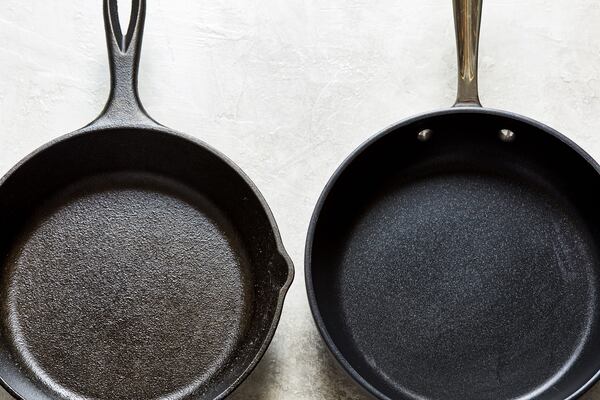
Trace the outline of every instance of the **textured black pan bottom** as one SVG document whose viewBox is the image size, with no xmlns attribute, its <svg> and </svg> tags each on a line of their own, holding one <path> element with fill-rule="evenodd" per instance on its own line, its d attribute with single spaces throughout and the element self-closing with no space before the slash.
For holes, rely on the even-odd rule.
<svg viewBox="0 0 600 400">
<path fill-rule="evenodd" d="M 596 304 L 593 267 L 599 263 L 584 225 L 578 223 L 568 205 L 548 191 L 518 180 L 463 171 L 459 173 L 443 173 L 408 182 L 390 180 L 369 200 L 338 244 L 339 256 L 333 266 L 335 279 L 330 282 L 333 313 L 337 313 L 338 329 L 346 332 L 347 346 L 365 369 L 371 368 L 389 379 L 388 384 L 403 382 L 398 390 L 416 398 L 514 398 L 551 384 L 578 355 L 582 342 L 586 341 Z"/>
<path fill-rule="evenodd" d="M 175 181 L 157 175 L 137 173 L 112 173 L 81 180 L 53 196 L 31 218 L 32 224 L 20 235 L 7 258 L 3 310 L 4 324 L 9 331 L 10 344 L 24 366 L 64 398 L 163 398 L 168 395 L 175 400 L 207 384 L 206 379 L 227 364 L 246 328 L 253 304 L 253 284 L 245 251 L 227 217 L 205 198 Z"/>
</svg>

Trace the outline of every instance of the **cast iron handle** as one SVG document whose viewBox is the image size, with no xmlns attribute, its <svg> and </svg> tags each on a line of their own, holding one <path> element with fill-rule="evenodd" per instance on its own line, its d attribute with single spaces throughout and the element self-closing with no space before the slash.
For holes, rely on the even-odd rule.
<svg viewBox="0 0 600 400">
<path fill-rule="evenodd" d="M 458 75 L 457 98 L 454 106 L 472 106 L 481 107 L 478 92 L 478 51 L 482 6 L 483 0 L 453 0 L 457 50 L 458 66 Z"/>
<path fill-rule="evenodd" d="M 157 125 L 156 121 L 149 117 L 141 103 L 138 93 L 138 73 L 146 10 L 146 0 L 132 0 L 131 14 L 128 29 L 124 36 L 120 26 L 117 0 L 104 0 L 103 8 L 104 12 L 104 21 L 109 61 L 110 75 L 110 92 L 108 100 L 104 109 L 98 118 L 91 124 L 96 125 Z"/>
</svg>

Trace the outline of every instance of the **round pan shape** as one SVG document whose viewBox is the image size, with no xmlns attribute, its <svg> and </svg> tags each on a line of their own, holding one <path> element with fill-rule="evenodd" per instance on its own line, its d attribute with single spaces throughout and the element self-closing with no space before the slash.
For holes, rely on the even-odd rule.
<svg viewBox="0 0 600 400">
<path fill-rule="evenodd" d="M 355 380 L 378 399 L 576 399 L 598 379 L 600 367 L 600 321 L 598 301 L 600 258 L 599 167 L 582 149 L 556 131 L 530 119 L 506 112 L 480 108 L 477 91 L 477 56 L 482 0 L 454 0 L 459 66 L 458 99 L 453 108 L 414 117 L 389 128 L 367 141 L 339 167 L 320 197 L 309 228 L 305 258 L 306 283 L 310 305 L 320 333 L 338 362 Z"/>
<path fill-rule="evenodd" d="M 92 124 L 49 143 L 24 159 L 0 181 L 1 259 L 0 377 L 2 385 L 17 399 L 221 399 L 231 392 L 251 371 L 265 351 L 275 331 L 285 294 L 293 277 L 293 266 L 283 247 L 273 217 L 255 186 L 232 162 L 206 145 L 158 124 L 147 115 L 138 99 L 137 76 L 145 13 L 145 0 L 133 0 L 129 29 L 124 36 L 119 27 L 117 4 L 114 0 L 104 0 L 104 14 L 111 74 L 111 94 L 105 110 Z"/>
</svg>

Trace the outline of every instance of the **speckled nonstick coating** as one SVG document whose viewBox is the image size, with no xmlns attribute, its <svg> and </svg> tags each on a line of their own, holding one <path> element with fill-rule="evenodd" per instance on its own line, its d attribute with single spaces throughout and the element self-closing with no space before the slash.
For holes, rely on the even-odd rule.
<svg viewBox="0 0 600 400">
<path fill-rule="evenodd" d="M 417 116 L 388 128 L 365 143 L 345 161 L 330 180 L 318 202 L 308 232 L 305 263 L 307 291 L 314 318 L 324 340 L 344 369 L 360 384 L 379 399 L 519 399 L 576 399 L 598 379 L 600 366 L 600 322 L 598 302 L 600 259 L 600 169 L 590 156 L 559 133 L 539 123 L 511 113 L 479 108 L 477 97 L 463 97 L 459 91 L 459 107 Z M 482 7 L 479 0 L 454 0 L 463 17 L 470 7 Z"/>
<path fill-rule="evenodd" d="M 249 374 L 267 348 L 279 319 L 284 297 L 293 277 L 293 268 L 266 203 L 249 179 L 230 161 L 206 145 L 155 123 L 145 112 L 137 96 L 137 73 L 145 12 L 145 0 L 134 0 L 129 28 L 125 36 L 120 32 L 116 1 L 105 0 L 104 10 L 111 70 L 111 95 L 104 112 L 92 124 L 47 144 L 24 159 L 0 181 L 0 249 L 1 253 L 0 320 L 0 379 L 4 387 L 17 399 L 222 399 Z"/>
</svg>

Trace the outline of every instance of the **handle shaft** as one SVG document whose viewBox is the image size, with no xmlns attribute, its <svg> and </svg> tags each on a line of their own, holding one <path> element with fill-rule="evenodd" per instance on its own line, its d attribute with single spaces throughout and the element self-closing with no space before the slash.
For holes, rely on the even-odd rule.
<svg viewBox="0 0 600 400">
<path fill-rule="evenodd" d="M 91 125 L 121 125 L 144 124 L 156 125 L 157 123 L 148 116 L 141 103 L 138 93 L 138 73 L 146 10 L 146 0 L 132 0 L 131 14 L 127 32 L 123 35 L 119 20 L 117 0 L 104 0 L 103 6 L 105 31 L 108 51 L 110 74 L 110 92 L 108 100 L 104 109 L 100 115 Z"/>
<path fill-rule="evenodd" d="M 454 106 L 476 106 L 481 107 L 478 92 L 478 52 L 482 6 L 483 0 L 453 0 L 457 50 L 458 66 L 458 75 L 457 98 Z"/>
</svg>

